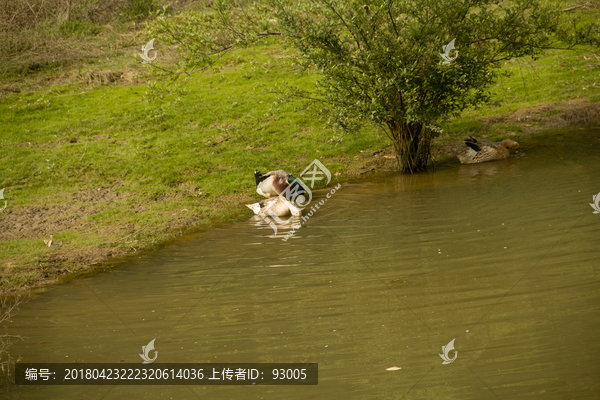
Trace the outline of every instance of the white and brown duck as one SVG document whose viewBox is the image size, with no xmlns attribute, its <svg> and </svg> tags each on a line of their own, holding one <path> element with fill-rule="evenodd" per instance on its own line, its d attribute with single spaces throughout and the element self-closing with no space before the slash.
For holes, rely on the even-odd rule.
<svg viewBox="0 0 600 400">
<path fill-rule="evenodd" d="M 278 196 L 276 197 L 268 198 L 256 203 L 245 205 L 249 208 L 257 215 L 262 216 L 266 216 L 272 213 L 279 217 L 290 214 L 297 217 L 301 216 L 301 209 L 295 204 L 290 201 L 284 196 Z"/>
<path fill-rule="evenodd" d="M 294 202 L 299 200 L 301 205 L 305 200 L 304 197 L 305 191 L 303 186 L 289 172 L 282 170 L 277 170 L 262 174 L 255 170 L 256 192 L 268 199 L 256 203 L 247 205 L 247 207 L 253 210 L 258 215 L 265 215 L 268 213 L 273 213 L 278 216 L 283 216 L 291 213 L 294 217 L 301 215 L 301 210 Z M 288 195 L 280 196 L 288 187 L 296 183 L 298 187 L 293 187 Z"/>
<path fill-rule="evenodd" d="M 273 196 L 278 196 L 286 190 L 290 184 L 293 184 L 296 180 L 296 178 L 286 171 L 282 170 L 277 170 L 262 174 L 259 171 L 255 171 L 256 189 L 257 193 L 265 197 L 269 198 Z"/>
</svg>

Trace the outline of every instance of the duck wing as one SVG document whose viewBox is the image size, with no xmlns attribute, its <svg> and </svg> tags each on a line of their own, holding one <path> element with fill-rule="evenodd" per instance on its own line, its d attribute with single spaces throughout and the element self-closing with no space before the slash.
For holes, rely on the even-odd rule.
<svg viewBox="0 0 600 400">
<path fill-rule="evenodd" d="M 289 182 L 292 175 L 286 171 L 282 170 L 277 170 L 275 171 L 271 171 L 263 175 L 264 179 L 269 179 L 270 185 L 272 189 L 275 193 L 272 195 L 278 195 L 285 191 L 285 189 L 289 186 Z"/>
<path fill-rule="evenodd" d="M 477 152 L 481 151 L 481 147 L 475 143 L 469 141 L 465 141 L 465 144 L 472 149 Z"/>
<path fill-rule="evenodd" d="M 280 199 L 289 209 L 290 213 L 294 216 L 297 217 L 301 216 L 301 209 L 291 202 L 284 196 L 281 196 Z"/>
<path fill-rule="evenodd" d="M 274 175 L 270 172 L 262 175 L 259 171 L 255 171 L 254 176 L 255 174 L 256 189 L 257 193 L 265 197 L 276 196 L 278 194 L 273 184 L 276 178 L 276 175 Z"/>
<path fill-rule="evenodd" d="M 251 204 L 246 204 L 246 206 L 252 210 L 255 214 L 266 213 L 274 204 L 278 202 L 278 197 L 273 197 L 275 198 L 271 198 L 259 201 L 259 202 Z"/>
<path fill-rule="evenodd" d="M 252 204 L 246 204 L 246 206 L 252 210 L 256 215 L 258 215 L 262 207 L 261 206 L 259 203 L 254 203 Z"/>
<path fill-rule="evenodd" d="M 477 152 L 481 151 L 481 143 L 476 139 L 471 136 L 469 137 L 464 139 L 464 141 L 465 145 Z"/>
<path fill-rule="evenodd" d="M 271 171 L 263 175 L 266 177 L 270 177 L 271 176 L 275 177 L 275 181 L 286 182 L 286 184 L 288 180 L 291 176 L 291 174 L 284 170 L 278 170 L 274 171 Z"/>
</svg>

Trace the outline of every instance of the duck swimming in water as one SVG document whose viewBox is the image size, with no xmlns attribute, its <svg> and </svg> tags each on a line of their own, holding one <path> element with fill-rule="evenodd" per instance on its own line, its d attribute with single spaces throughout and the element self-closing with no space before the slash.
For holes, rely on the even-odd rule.
<svg viewBox="0 0 600 400">
<path fill-rule="evenodd" d="M 472 137 L 465 138 L 463 142 L 451 144 L 446 146 L 447 153 L 457 157 L 462 164 L 471 164 L 503 159 L 508 158 L 510 154 L 509 149 L 516 150 L 520 148 L 518 143 L 510 139 L 505 139 L 498 143 L 483 139 L 476 139 Z"/>
<path fill-rule="evenodd" d="M 246 206 L 252 210 L 253 210 L 256 215 L 268 215 L 270 212 L 274 214 L 279 217 L 287 215 L 291 213 L 294 216 L 301 216 L 301 209 L 292 202 L 288 200 L 285 196 L 276 196 L 278 197 L 269 198 L 253 204 L 247 204 Z"/>
</svg>

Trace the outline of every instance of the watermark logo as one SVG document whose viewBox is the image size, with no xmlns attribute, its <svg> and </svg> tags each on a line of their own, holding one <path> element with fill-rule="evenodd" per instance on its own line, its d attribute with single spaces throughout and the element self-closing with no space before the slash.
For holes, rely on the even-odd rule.
<svg viewBox="0 0 600 400">
<path fill-rule="evenodd" d="M 285 189 L 279 196 L 283 201 L 287 200 L 297 205 L 301 209 L 305 208 L 312 200 L 312 192 L 304 182 L 296 177 L 296 180 Z M 302 177 L 304 172 L 300 176 Z M 327 170 L 328 174 L 330 172 Z"/>
<path fill-rule="evenodd" d="M 155 350 L 154 345 L 155 339 L 152 339 L 146 346 L 142 346 L 143 352 L 143 354 L 139 354 L 140 356 L 144 361 L 142 364 L 148 364 L 153 362 L 156 360 L 158 355 L 158 351 Z M 150 351 L 154 351 L 153 350 L 155 351 L 154 358 L 151 359 L 149 355 Z"/>
<path fill-rule="evenodd" d="M 600 193 L 597 193 L 599 194 L 593 196 L 593 202 L 595 203 L 589 203 L 590 205 L 595 211 L 593 211 L 593 214 L 600 214 Z M 0 193 L 0 199 L 2 198 L 1 195 L 1 190 Z"/>
<path fill-rule="evenodd" d="M 3 193 L 5 189 L 4 187 L 1 191 L 0 189 L 0 200 L 3 200 L 4 200 L 4 205 L 4 207 L 3 205 L 1 209 L 0 207 L 0 212 L 4 211 L 5 208 L 6 210 L 7 205 L 7 201 L 5 200 L 4 199 L 3 194 Z"/>
<path fill-rule="evenodd" d="M 454 348 L 454 343 L 455 339 L 452 339 L 446 346 L 442 346 L 443 354 L 439 354 L 440 357 L 444 360 L 443 364 L 449 364 L 456 360 L 457 356 L 457 352 Z M 449 356 L 449 352 L 451 351 L 453 350 L 455 351 L 454 358 L 451 359 Z"/>
<path fill-rule="evenodd" d="M 142 52 L 144 52 L 138 55 L 144 60 L 142 64 L 146 64 L 151 62 L 155 60 L 157 56 L 157 53 L 153 46 L 154 39 L 151 39 L 146 45 L 142 46 Z M 149 56 L 149 52 L 151 51 L 154 50 L 154 57 L 150 58 Z"/>
<path fill-rule="evenodd" d="M 330 182 L 331 178 L 331 173 L 318 159 L 314 159 L 311 163 L 300 175 L 305 180 L 311 182 L 311 188 L 313 188 L 315 181 L 319 181 L 327 177 L 326 185 Z"/>
<path fill-rule="evenodd" d="M 443 48 L 444 53 L 440 53 L 440 56 L 444 59 L 443 64 L 449 64 L 455 60 L 456 60 L 459 51 L 455 50 L 454 43 L 456 39 L 456 38 L 452 40 Z M 457 51 L 456 52 L 454 56 L 455 57 L 450 57 L 450 52 L 453 50 Z"/>
</svg>

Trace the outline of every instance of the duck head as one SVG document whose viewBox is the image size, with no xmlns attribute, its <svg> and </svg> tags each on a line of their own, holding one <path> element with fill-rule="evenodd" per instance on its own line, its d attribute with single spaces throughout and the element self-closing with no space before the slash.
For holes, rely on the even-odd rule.
<svg viewBox="0 0 600 400">
<path fill-rule="evenodd" d="M 519 145 L 517 142 L 510 139 L 504 139 L 499 143 L 508 149 L 516 150 L 520 149 Z"/>
</svg>

